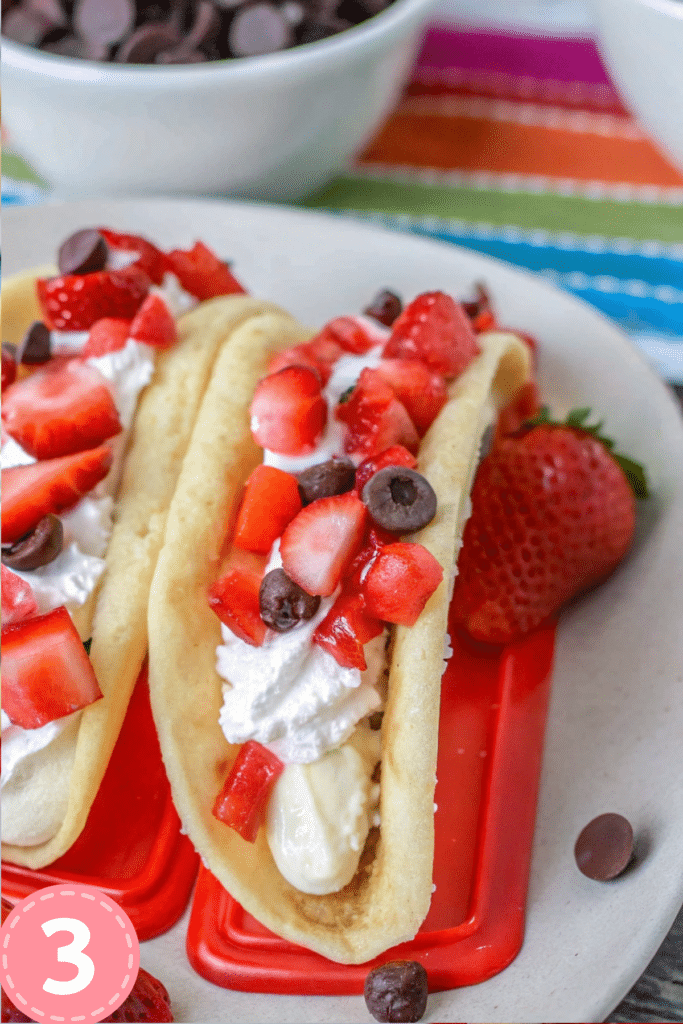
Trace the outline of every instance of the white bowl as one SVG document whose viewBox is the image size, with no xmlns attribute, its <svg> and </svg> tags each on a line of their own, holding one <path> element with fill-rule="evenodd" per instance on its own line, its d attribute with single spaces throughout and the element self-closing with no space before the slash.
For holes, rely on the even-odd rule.
<svg viewBox="0 0 683 1024">
<path fill-rule="evenodd" d="M 275 54 L 184 66 L 122 65 L 61 57 L 5 40 L 2 45 L 3 120 L 17 149 L 60 195 L 228 194 L 251 198 L 285 200 L 302 196 L 329 180 L 370 138 L 397 99 L 412 65 L 433 0 L 397 0 L 388 9 L 358 26 L 327 39 Z"/>
<path fill-rule="evenodd" d="M 683 168 L 683 0 L 595 0 L 600 48 L 613 78 L 626 103 L 676 163 Z"/>
</svg>

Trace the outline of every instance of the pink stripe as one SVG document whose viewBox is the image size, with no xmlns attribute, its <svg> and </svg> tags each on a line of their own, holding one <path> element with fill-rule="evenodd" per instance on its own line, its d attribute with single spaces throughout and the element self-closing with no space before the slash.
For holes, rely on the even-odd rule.
<svg viewBox="0 0 683 1024">
<path fill-rule="evenodd" d="M 609 80 L 603 67 L 594 43 L 586 39 L 556 39 L 525 35 L 512 35 L 490 32 L 464 32 L 440 25 L 433 25 L 428 31 L 417 65 L 417 72 L 441 70 L 455 67 L 465 69 L 496 72 L 510 75 L 569 82 L 580 82 L 609 85 Z"/>
</svg>

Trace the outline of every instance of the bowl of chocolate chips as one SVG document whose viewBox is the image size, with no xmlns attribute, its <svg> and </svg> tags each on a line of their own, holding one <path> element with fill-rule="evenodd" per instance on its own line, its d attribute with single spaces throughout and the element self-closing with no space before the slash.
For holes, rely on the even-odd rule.
<svg viewBox="0 0 683 1024">
<path fill-rule="evenodd" d="M 364 145 L 396 102 L 414 59 L 433 0 L 51 0 L 2 0 L 3 119 L 15 147 L 60 196 L 174 194 L 226 195 L 275 200 L 297 199 L 325 183 Z"/>
</svg>

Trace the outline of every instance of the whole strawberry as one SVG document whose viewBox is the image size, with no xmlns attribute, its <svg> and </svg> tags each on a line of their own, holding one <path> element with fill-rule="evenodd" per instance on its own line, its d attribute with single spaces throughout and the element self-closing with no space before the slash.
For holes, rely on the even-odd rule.
<svg viewBox="0 0 683 1024">
<path fill-rule="evenodd" d="M 564 424 L 550 423 L 544 409 L 536 425 L 524 426 L 515 434 L 499 439 L 479 467 L 472 491 L 472 513 L 465 527 L 452 606 L 454 618 L 475 639 L 490 643 L 508 643 L 523 636 L 561 608 L 568 600 L 606 578 L 629 550 L 635 527 L 635 492 L 644 497 L 645 485 L 641 467 L 611 451 L 612 443 L 599 436 L 600 426 L 586 427 L 587 409 L 572 413 Z"/>
</svg>

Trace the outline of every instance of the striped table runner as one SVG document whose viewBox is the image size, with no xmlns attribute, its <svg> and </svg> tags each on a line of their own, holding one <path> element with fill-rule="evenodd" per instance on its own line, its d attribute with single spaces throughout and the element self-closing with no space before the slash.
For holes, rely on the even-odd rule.
<svg viewBox="0 0 683 1024">
<path fill-rule="evenodd" d="M 487 31 L 457 31 L 453 26 L 435 25 L 428 32 L 410 84 L 399 106 L 350 171 L 307 203 L 460 244 L 538 272 L 598 307 L 632 335 L 667 379 L 683 384 L 683 175 L 659 152 L 623 106 L 606 73 L 591 39 L 562 39 Z"/>
</svg>

